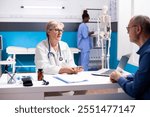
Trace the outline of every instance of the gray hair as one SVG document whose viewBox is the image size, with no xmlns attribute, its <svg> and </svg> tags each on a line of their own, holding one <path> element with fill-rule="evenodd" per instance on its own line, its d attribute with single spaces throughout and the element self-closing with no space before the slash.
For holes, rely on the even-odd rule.
<svg viewBox="0 0 150 117">
<path fill-rule="evenodd" d="M 64 24 L 60 22 L 53 20 L 51 20 L 47 23 L 46 28 L 46 32 L 47 34 L 49 30 L 53 29 L 58 26 L 62 27 L 63 28 L 64 28 Z"/>
<path fill-rule="evenodd" d="M 150 18 L 147 16 L 142 15 L 139 15 L 135 16 L 132 18 L 134 25 L 140 25 L 141 26 L 144 33 L 149 34 L 150 34 Z"/>
</svg>

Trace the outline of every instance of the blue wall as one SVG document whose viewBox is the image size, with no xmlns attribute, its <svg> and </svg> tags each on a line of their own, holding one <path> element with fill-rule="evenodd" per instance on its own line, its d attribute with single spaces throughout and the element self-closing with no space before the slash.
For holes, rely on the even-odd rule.
<svg viewBox="0 0 150 117">
<path fill-rule="evenodd" d="M 5 60 L 8 56 L 6 52 L 6 47 L 11 46 L 19 46 L 23 47 L 32 48 L 36 47 L 37 44 L 41 41 L 46 38 L 46 36 L 45 32 L 12 32 L 8 31 L 10 32 L 0 32 L 0 36 L 1 34 L 3 37 L 3 44 L 2 59 Z M 117 55 L 117 32 L 112 32 L 111 40 L 110 57 L 110 68 L 116 68 L 117 64 L 118 64 Z M 77 47 L 77 42 L 76 44 L 77 38 L 77 32 L 64 32 L 62 38 L 62 40 L 68 43 L 69 47 Z M 34 62 L 34 56 L 31 56 L 27 55 L 23 56 L 19 55 L 21 56 L 17 56 L 17 64 L 24 64 L 22 65 L 29 64 L 33 64 Z M 126 68 L 127 71 L 131 72 L 135 72 L 137 69 L 137 67 L 131 65 L 127 65 Z M 75 55 L 75 61 L 77 64 L 78 59 L 78 55 Z M 29 71 L 33 71 L 35 69 L 28 68 Z M 17 69 L 20 71 L 21 71 L 21 69 Z M 23 70 L 25 69 L 24 67 Z M 27 71 L 27 68 L 26 69 Z"/>
<path fill-rule="evenodd" d="M 45 32 L 0 32 L 0 36 L 1 34 L 3 38 L 3 54 L 2 58 L 5 59 L 7 58 L 6 53 L 6 48 L 9 46 L 17 46 L 29 48 L 33 48 L 36 47 L 37 44 L 44 39 L 46 39 L 46 35 Z M 75 32 L 64 32 L 63 37 L 62 35 L 62 40 L 66 42 L 67 42 L 70 47 L 76 47 L 76 40 L 77 36 L 76 38 L 77 33 Z"/>
<path fill-rule="evenodd" d="M 117 32 L 112 32 L 111 38 L 111 42 L 110 53 L 110 68 L 115 69 L 118 63 L 117 62 Z"/>
<path fill-rule="evenodd" d="M 1 34 L 3 38 L 3 45 L 2 56 L 2 60 L 6 60 L 8 56 L 6 52 L 6 48 L 9 46 L 17 46 L 29 48 L 35 48 L 37 44 L 43 40 L 44 39 L 46 39 L 46 35 L 45 32 L 0 32 L 0 36 Z M 77 32 L 64 32 L 62 36 L 62 40 L 66 42 L 67 42 L 70 47 L 77 47 L 76 42 L 77 36 Z M 34 64 L 34 56 L 32 55 L 18 55 L 17 58 L 17 65 L 21 64 L 22 65 L 30 65 Z M 36 69 L 32 68 L 19 68 L 18 71 L 24 71 L 28 69 L 29 71 L 33 71 Z M 77 63 L 77 58 L 76 61 Z"/>
</svg>

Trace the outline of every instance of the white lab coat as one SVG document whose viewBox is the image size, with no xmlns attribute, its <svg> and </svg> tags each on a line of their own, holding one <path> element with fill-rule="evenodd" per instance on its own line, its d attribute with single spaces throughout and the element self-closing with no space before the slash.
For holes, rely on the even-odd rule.
<svg viewBox="0 0 150 117">
<path fill-rule="evenodd" d="M 56 56 L 54 56 L 51 54 L 49 54 L 49 59 L 48 56 L 48 51 L 49 53 L 48 46 L 48 39 L 44 40 L 37 45 L 35 52 L 35 64 L 37 69 L 43 69 L 44 73 L 49 74 L 58 74 L 60 69 L 63 67 L 69 66 L 72 67 L 76 67 L 76 65 L 75 65 L 73 56 L 69 47 L 66 42 L 59 41 L 60 48 L 61 54 L 62 59 L 63 57 L 63 61 L 59 61 L 60 53 L 60 52 L 56 52 L 50 45 L 50 51 Z"/>
</svg>

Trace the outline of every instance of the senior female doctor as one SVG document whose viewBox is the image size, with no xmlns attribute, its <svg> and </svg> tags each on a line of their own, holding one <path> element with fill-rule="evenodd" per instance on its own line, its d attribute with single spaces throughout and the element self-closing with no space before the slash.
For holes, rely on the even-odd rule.
<svg viewBox="0 0 150 117">
<path fill-rule="evenodd" d="M 47 74 L 60 74 L 64 73 L 71 74 L 77 73 L 83 70 L 82 67 L 78 67 L 75 65 L 73 57 L 70 49 L 66 43 L 62 41 L 61 42 L 61 37 L 63 32 L 64 24 L 60 22 L 52 20 L 50 21 L 49 21 L 46 27 L 46 30 L 47 38 L 48 39 L 44 40 L 37 45 L 35 53 L 35 62 L 37 69 L 43 69 L 44 73 Z"/>
</svg>

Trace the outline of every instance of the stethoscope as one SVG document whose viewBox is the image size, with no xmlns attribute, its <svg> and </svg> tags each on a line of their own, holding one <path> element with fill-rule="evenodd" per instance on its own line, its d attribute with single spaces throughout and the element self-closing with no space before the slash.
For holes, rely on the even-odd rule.
<svg viewBox="0 0 150 117">
<path fill-rule="evenodd" d="M 48 41 L 48 57 L 49 59 L 51 54 L 55 59 L 55 54 L 52 52 L 51 52 L 49 40 Z M 61 53 L 60 44 L 58 42 L 59 55 L 60 53 L 59 61 L 63 61 L 63 58 Z"/>
</svg>

